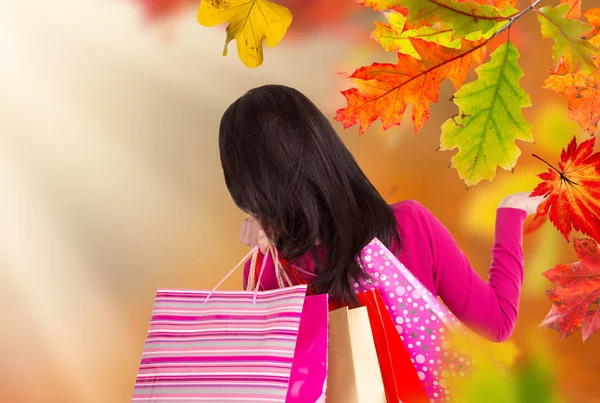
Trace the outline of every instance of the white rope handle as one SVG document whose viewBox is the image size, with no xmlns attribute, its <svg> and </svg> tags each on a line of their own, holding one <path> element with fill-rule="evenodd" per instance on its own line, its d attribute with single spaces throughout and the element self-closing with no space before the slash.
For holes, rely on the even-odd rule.
<svg viewBox="0 0 600 403">
<path fill-rule="evenodd" d="M 241 265 L 252 255 L 258 250 L 258 246 L 255 246 L 233 269 L 211 290 L 205 299 L 204 303 L 207 303 L 209 298 L 210 298 L 215 291 L 228 279 L 235 271 Z"/>
<path fill-rule="evenodd" d="M 279 260 L 278 250 L 269 242 L 268 252 L 264 256 L 263 263 L 262 261 L 261 277 L 265 266 L 266 260 L 270 255 L 274 263 L 274 268 L 279 288 L 284 288 L 293 286 L 293 283 L 287 272 Z M 247 290 L 257 290 L 261 287 L 258 281 L 255 288 L 254 281 L 253 281 L 256 275 L 256 270 L 258 255 L 261 252 L 257 249 L 253 253 L 248 277 L 246 287 Z"/>
</svg>

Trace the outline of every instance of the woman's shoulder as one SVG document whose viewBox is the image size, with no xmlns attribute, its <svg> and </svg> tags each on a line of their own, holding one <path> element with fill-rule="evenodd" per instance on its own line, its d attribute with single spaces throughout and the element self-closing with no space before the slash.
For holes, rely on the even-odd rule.
<svg viewBox="0 0 600 403">
<path fill-rule="evenodd" d="M 403 200 L 390 205 L 397 219 L 410 219 L 416 214 L 418 215 L 423 213 L 428 214 L 429 210 L 416 200 Z"/>
<path fill-rule="evenodd" d="M 399 229 L 411 232 L 422 232 L 436 225 L 437 220 L 431 211 L 429 211 L 426 207 L 416 200 L 404 200 L 390 205 L 395 216 Z"/>
</svg>

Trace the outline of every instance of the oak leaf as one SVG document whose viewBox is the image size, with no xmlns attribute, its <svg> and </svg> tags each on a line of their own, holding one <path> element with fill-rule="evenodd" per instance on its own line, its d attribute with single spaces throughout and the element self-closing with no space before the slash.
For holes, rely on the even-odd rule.
<svg viewBox="0 0 600 403">
<path fill-rule="evenodd" d="M 483 37 L 490 37 L 507 23 L 509 19 L 517 10 L 506 1 L 502 11 L 488 4 L 481 4 L 477 2 L 461 2 L 453 0 L 357 0 L 357 2 L 371 8 L 376 11 L 397 9 L 408 9 L 407 28 L 415 28 L 440 24 L 440 30 L 446 30 L 451 29 L 455 38 L 464 38 L 471 34 L 478 34 L 478 36 L 467 38 L 473 40 L 477 40 Z"/>
<path fill-rule="evenodd" d="M 507 171 L 513 169 L 521 152 L 515 143 L 517 139 L 529 142 L 533 141 L 532 127 L 522 114 L 521 108 L 531 106 L 531 98 L 521 87 L 519 81 L 524 74 L 518 63 L 519 53 L 516 47 L 509 41 L 496 49 L 491 55 L 491 60 L 477 68 L 478 79 L 463 86 L 454 96 L 454 101 L 459 107 L 459 114 L 445 122 L 442 126 L 441 143 L 440 150 L 449 150 L 458 148 L 459 152 L 452 157 L 451 164 L 469 187 L 485 179 L 491 181 L 495 176 L 498 165 Z"/>
<path fill-rule="evenodd" d="M 381 118 L 384 130 L 400 125 L 405 111 L 409 103 L 413 104 L 413 118 L 415 133 L 419 132 L 424 123 L 428 120 L 431 102 L 437 102 L 441 82 L 448 77 L 457 89 L 464 83 L 471 63 L 481 61 L 485 53 L 484 43 L 467 41 L 463 39 L 461 49 L 452 49 L 443 47 L 435 43 L 417 39 L 410 39 L 421 60 L 399 53 L 397 64 L 377 63 L 359 69 L 347 77 L 354 82 L 355 87 L 342 92 L 347 101 L 347 107 L 338 110 L 335 119 L 343 123 L 345 129 L 359 123 L 359 134 L 363 134 L 376 119 Z"/>
<path fill-rule="evenodd" d="M 532 193 L 532 196 L 548 196 L 539 206 L 535 218 L 548 214 L 550 221 L 568 241 L 572 229 L 592 237 L 595 241 L 600 242 L 600 153 L 594 151 L 595 138 L 589 139 L 578 145 L 575 136 L 569 144 L 567 148 L 562 151 L 557 169 L 539 157 L 535 156 L 551 167 L 547 171 L 538 175 L 542 182 L 538 184 Z"/>
<path fill-rule="evenodd" d="M 392 11 L 382 13 L 390 24 L 375 21 L 376 29 L 371 33 L 371 38 L 380 43 L 386 51 L 405 54 L 416 58 L 421 59 L 411 42 L 411 38 L 416 38 L 431 42 L 435 42 L 445 47 L 459 49 L 461 44 L 461 39 L 454 39 L 452 35 L 452 29 L 440 30 L 436 28 L 428 26 L 424 26 L 416 29 L 405 29 L 406 17 L 398 11 L 392 10 Z"/>
<path fill-rule="evenodd" d="M 546 6 L 540 9 L 537 13 L 541 28 L 543 38 L 552 38 L 555 42 L 553 47 L 552 54 L 554 62 L 554 71 L 558 73 L 566 72 L 573 73 L 580 71 L 587 73 L 596 72 L 598 69 L 594 61 L 595 58 L 600 56 L 600 49 L 595 44 L 584 38 L 584 35 L 593 30 L 593 26 L 580 20 L 565 17 L 571 8 L 568 4 L 563 4 L 556 7 Z"/>
<path fill-rule="evenodd" d="M 201 0 L 196 19 L 203 26 L 210 27 L 229 22 L 226 31 L 226 40 L 223 55 L 227 55 L 228 43 L 235 39 L 237 44 L 238 56 L 247 67 L 252 68 L 260 66 L 263 61 L 262 41 L 265 40 L 265 44 L 270 47 L 276 46 L 283 38 L 292 20 L 292 13 L 285 7 L 267 0 Z"/>
<path fill-rule="evenodd" d="M 574 241 L 574 248 L 579 258 L 579 262 L 568 264 L 559 264 L 554 268 L 544 273 L 545 277 L 558 286 L 546 292 L 553 304 L 550 311 L 542 323 L 545 327 L 557 330 L 564 339 L 582 328 L 582 337 L 584 342 L 593 334 L 600 330 L 600 311 L 598 307 L 600 303 L 600 245 L 592 239 L 576 239 Z"/>
</svg>

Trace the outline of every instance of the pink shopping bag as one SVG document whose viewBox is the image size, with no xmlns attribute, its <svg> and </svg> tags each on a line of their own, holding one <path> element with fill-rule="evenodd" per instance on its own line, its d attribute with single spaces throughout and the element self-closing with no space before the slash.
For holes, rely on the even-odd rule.
<svg viewBox="0 0 600 403">
<path fill-rule="evenodd" d="M 327 294 L 306 297 L 305 301 L 291 371 L 286 403 L 324 403 L 327 377 L 328 359 L 328 301 Z"/>
<path fill-rule="evenodd" d="M 389 313 L 395 324 L 403 343 L 410 355 L 416 371 L 431 402 L 445 402 L 452 398 L 448 387 L 449 377 L 464 376 L 472 364 L 470 357 L 457 351 L 452 350 L 449 338 L 450 332 L 460 332 L 466 336 L 470 333 L 458 320 L 378 239 L 375 239 L 361 251 L 361 261 L 367 272 L 372 278 L 372 282 L 367 280 L 360 282 L 363 288 L 369 290 L 379 290 Z"/>
<path fill-rule="evenodd" d="M 295 354 L 301 354 L 297 347 L 306 298 L 306 285 L 268 291 L 216 291 L 158 290 L 131 402 L 170 403 L 174 401 L 199 402 L 286 402 Z M 226 277 L 230 276 L 256 249 L 255 247 Z"/>
</svg>

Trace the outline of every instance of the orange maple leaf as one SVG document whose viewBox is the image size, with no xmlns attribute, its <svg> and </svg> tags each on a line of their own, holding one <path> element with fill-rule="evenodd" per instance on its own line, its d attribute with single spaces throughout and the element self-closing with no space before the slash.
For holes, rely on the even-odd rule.
<svg viewBox="0 0 600 403">
<path fill-rule="evenodd" d="M 420 56 L 421 60 L 399 53 L 397 64 L 377 63 L 359 69 L 349 76 L 356 86 L 342 92 L 347 101 L 347 107 L 338 110 L 335 119 L 343 123 L 345 129 L 359 123 L 359 134 L 363 135 L 366 130 L 377 118 L 381 118 L 384 130 L 400 125 L 405 111 L 409 103 L 413 104 L 413 118 L 415 133 L 418 133 L 429 117 L 430 102 L 437 102 L 441 82 L 447 78 L 451 80 L 455 88 L 459 89 L 465 81 L 471 62 L 481 63 L 485 54 L 485 41 L 472 42 L 463 39 L 460 49 L 446 48 L 435 43 L 411 38 L 414 48 Z"/>
<path fill-rule="evenodd" d="M 563 149 L 557 169 L 536 155 L 533 155 L 551 167 L 547 171 L 537 176 L 543 180 L 532 192 L 532 196 L 548 196 L 539 206 L 535 218 L 548 214 L 550 221 L 568 241 L 572 228 L 591 237 L 596 241 L 600 243 L 600 152 L 593 153 L 595 138 L 589 139 L 577 145 L 575 136 L 569 144 L 567 150 Z"/>
<path fill-rule="evenodd" d="M 600 330 L 600 310 L 596 309 L 600 302 L 600 247 L 597 242 L 590 239 L 574 239 L 574 248 L 579 258 L 579 262 L 568 264 L 560 264 L 543 274 L 546 278 L 558 286 L 545 293 L 553 303 L 550 311 L 542 323 L 543 326 L 557 330 L 564 339 L 582 327 L 582 337 L 584 342 L 594 333 Z"/>
</svg>

